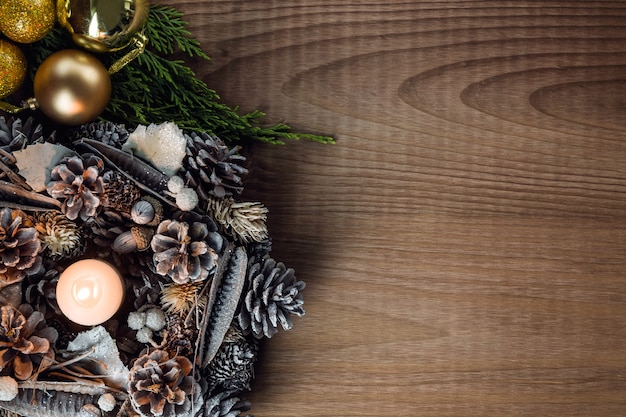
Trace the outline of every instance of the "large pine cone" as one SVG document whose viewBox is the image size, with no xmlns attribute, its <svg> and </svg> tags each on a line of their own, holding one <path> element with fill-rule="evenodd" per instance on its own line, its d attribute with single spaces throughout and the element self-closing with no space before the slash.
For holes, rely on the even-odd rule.
<svg viewBox="0 0 626 417">
<path fill-rule="evenodd" d="M 210 232 L 206 224 L 197 222 L 191 224 L 170 220 L 165 220 L 159 224 L 156 232 L 151 241 L 151 247 L 154 253 L 153 257 L 157 273 L 163 276 L 168 275 L 176 284 L 182 284 L 204 280 L 213 273 L 217 265 L 218 254 L 221 250 L 222 240 L 221 236 L 215 232 Z"/>
<path fill-rule="evenodd" d="M 17 209 L 3 208 L 0 213 L 0 288 L 22 280 L 28 274 L 34 274 L 38 272 L 42 264 L 42 259 L 39 253 L 42 244 L 38 238 L 38 233 L 32 222 L 23 211 Z"/>
<path fill-rule="evenodd" d="M 86 154 L 81 157 L 75 156 L 63 158 L 51 171 L 51 180 L 47 185 L 47 192 L 51 196 L 62 201 L 62 211 L 70 220 L 74 220 L 80 216 L 81 220 L 85 221 L 96 215 L 96 211 L 104 194 L 104 185 L 102 177 L 104 166 L 102 159 L 92 154 Z"/>
<path fill-rule="evenodd" d="M 272 258 L 267 256 L 260 261 L 251 263 L 248 272 L 249 288 L 238 316 L 239 325 L 246 334 L 251 332 L 255 337 L 260 338 L 264 336 L 271 338 L 278 330 L 278 323 L 286 330 L 292 329 L 291 315 L 302 316 L 306 313 L 303 308 L 303 297 L 301 292 L 305 287 L 305 283 L 296 279 L 293 269 L 285 267 L 284 263 L 278 263 Z"/>
<path fill-rule="evenodd" d="M 32 306 L 24 304 L 17 309 L 12 306 L 0 306 L 0 367 L 2 375 L 10 375 L 20 380 L 25 380 L 31 377 L 34 371 L 41 370 L 53 364 L 54 356 L 53 346 L 59 334 L 53 327 L 47 327 L 43 314 L 33 310 Z"/>
<path fill-rule="evenodd" d="M 155 350 L 138 357 L 130 371 L 129 393 L 133 407 L 139 414 L 145 417 L 172 417 L 182 415 L 188 415 L 191 405 L 189 396 L 194 388 L 193 377 L 190 375 L 194 365 L 186 357 L 178 356 L 170 358 L 167 352 L 160 350 Z"/>
<path fill-rule="evenodd" d="M 187 138 L 186 156 L 179 174 L 183 177 L 189 187 L 195 189 L 201 200 L 206 200 L 211 196 L 219 198 L 241 193 L 243 189 L 242 177 L 248 173 L 247 169 L 239 165 L 245 158 L 237 153 L 241 147 L 237 146 L 230 149 L 222 140 L 215 136 L 211 136 L 206 133 L 197 134 L 193 132 Z"/>
</svg>

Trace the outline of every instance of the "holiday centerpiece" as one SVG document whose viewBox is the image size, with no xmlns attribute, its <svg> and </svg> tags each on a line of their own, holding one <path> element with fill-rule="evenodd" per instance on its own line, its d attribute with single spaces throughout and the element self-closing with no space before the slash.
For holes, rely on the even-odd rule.
<svg viewBox="0 0 626 417">
<path fill-rule="evenodd" d="M 266 222 L 268 211 L 262 203 L 242 200 L 244 178 L 248 173 L 238 140 L 255 139 L 273 143 L 300 137 L 331 143 L 331 137 L 292 133 L 287 125 L 260 126 L 261 111 L 242 115 L 220 102 L 217 94 L 202 83 L 182 61 L 168 58 L 175 52 L 207 58 L 186 30 L 182 15 L 172 8 L 147 5 L 147 1 L 103 2 L 84 0 L 4 0 L 0 5 L 0 98 L 0 221 L 0 416 L 182 416 L 237 416 L 251 408 L 240 396 L 249 390 L 260 341 L 292 326 L 292 317 L 304 315 L 302 292 L 304 285 L 290 268 L 272 258 Z"/>
</svg>

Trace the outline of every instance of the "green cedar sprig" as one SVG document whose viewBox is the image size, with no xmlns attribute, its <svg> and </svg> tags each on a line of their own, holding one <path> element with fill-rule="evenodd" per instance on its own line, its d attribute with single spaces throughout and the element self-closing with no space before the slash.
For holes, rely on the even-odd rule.
<svg viewBox="0 0 626 417">
<path fill-rule="evenodd" d="M 284 140 L 305 139 L 323 143 L 335 143 L 332 137 L 307 133 L 294 133 L 288 124 L 279 123 L 269 126 L 261 126 L 261 120 L 265 115 L 260 109 L 243 114 L 221 102 L 218 94 L 197 77 L 191 68 L 187 66 L 184 60 L 175 58 L 181 55 L 204 60 L 210 59 L 202 50 L 198 41 L 191 36 L 181 12 L 169 6 L 152 5 L 144 31 L 149 41 L 147 50 L 112 76 L 113 91 L 110 103 L 102 115 L 102 119 L 131 126 L 142 124 L 172 122 L 189 131 L 202 131 L 219 136 L 228 143 L 237 142 L 247 137 L 274 144 L 283 144 Z M 36 69 L 45 58 L 57 50 L 75 47 L 67 33 L 57 28 L 26 51 L 30 69 Z M 106 54 L 100 58 L 108 67 L 128 51 L 112 54 Z"/>
</svg>

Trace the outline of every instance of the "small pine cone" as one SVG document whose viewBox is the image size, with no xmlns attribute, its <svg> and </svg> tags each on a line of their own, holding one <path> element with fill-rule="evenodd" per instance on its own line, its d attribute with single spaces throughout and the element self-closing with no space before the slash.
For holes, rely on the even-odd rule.
<svg viewBox="0 0 626 417">
<path fill-rule="evenodd" d="M 107 121 L 99 121 L 82 125 L 74 129 L 70 133 L 70 137 L 72 138 L 72 142 L 84 138 L 97 140 L 114 147 L 121 148 L 124 142 L 128 139 L 129 133 L 124 125 L 114 123 Z"/>
<path fill-rule="evenodd" d="M 132 406 L 141 416 L 148 417 L 158 416 L 171 417 L 182 415 L 189 411 L 191 402 L 189 396 L 194 388 L 193 377 L 190 375 L 194 365 L 187 358 L 180 356 L 171 357 L 164 350 L 155 350 L 144 354 L 135 361 L 129 373 L 129 392 Z"/>
<path fill-rule="evenodd" d="M 151 243 L 151 247 L 154 253 L 153 258 L 157 273 L 163 276 L 167 276 L 180 285 L 189 282 L 202 281 L 208 278 L 214 271 L 217 265 L 218 253 L 213 247 L 222 245 L 222 239 L 220 235 L 214 232 L 209 232 L 207 225 L 203 223 L 195 222 L 190 225 L 184 222 L 165 220 L 159 224 Z"/>
<path fill-rule="evenodd" d="M 250 401 L 246 400 L 242 400 L 236 396 L 235 392 L 231 391 L 222 391 L 214 395 L 206 397 L 202 414 L 196 417 L 235 417 L 240 416 L 242 412 L 248 411 L 251 407 Z M 241 417 L 252 417 L 250 414 Z"/>
<path fill-rule="evenodd" d="M 258 339 L 246 337 L 237 326 L 233 324 L 229 329 L 216 355 L 210 363 L 207 369 L 207 379 L 213 392 L 217 388 L 221 390 L 234 391 L 239 392 L 250 389 L 250 383 L 254 375 L 254 364 L 257 358 L 258 348 Z"/>
<path fill-rule="evenodd" d="M 257 338 L 266 337 L 271 338 L 278 330 L 278 323 L 286 330 L 292 329 L 291 315 L 304 316 L 302 291 L 305 287 L 305 283 L 296 279 L 293 269 L 285 267 L 284 263 L 278 263 L 272 258 L 268 256 L 257 262 L 251 262 L 248 271 L 249 288 L 238 316 L 238 322 L 245 334 L 251 333 Z"/>
<path fill-rule="evenodd" d="M 26 146 L 34 143 L 43 141 L 43 128 L 41 124 L 37 124 L 34 118 L 30 117 L 24 122 L 22 119 L 18 118 L 0 116 L 0 147 L 7 151 L 13 151 L 22 149 Z"/>
<path fill-rule="evenodd" d="M 175 356 L 177 355 L 189 357 L 193 357 L 195 353 L 195 342 L 198 335 L 198 331 L 195 326 L 195 322 L 188 324 L 185 323 L 186 314 L 167 314 L 167 334 L 166 349 L 170 354 Z"/>
<path fill-rule="evenodd" d="M 130 180 L 117 171 L 108 171 L 103 174 L 104 196 L 102 200 L 102 205 L 123 215 L 128 217 L 134 204 L 141 196 L 140 189 Z"/>
<path fill-rule="evenodd" d="M 25 285 L 26 289 L 24 293 L 25 300 L 37 310 L 46 315 L 50 308 L 54 314 L 62 315 L 56 300 L 56 288 L 60 274 L 60 269 L 54 261 L 50 260 L 46 260 L 42 269 L 37 274 L 27 277 L 25 281 Z"/>
<path fill-rule="evenodd" d="M 104 195 L 104 185 L 102 176 L 104 167 L 102 159 L 92 154 L 86 154 L 81 157 L 75 156 L 63 158 L 52 170 L 50 176 L 51 181 L 47 185 L 47 192 L 51 196 L 62 201 L 62 212 L 71 220 L 75 220 L 80 216 L 81 220 L 86 221 L 90 218 L 94 217 Z"/>
<path fill-rule="evenodd" d="M 89 226 L 93 235 L 93 242 L 100 247 L 110 249 L 113 243 L 118 236 L 128 230 L 130 226 L 120 214 L 114 211 L 107 210 L 103 210 L 93 221 L 89 222 Z"/>
<path fill-rule="evenodd" d="M 230 149 L 222 140 L 215 136 L 211 136 L 206 133 L 198 134 L 192 132 L 191 136 L 186 135 L 187 141 L 186 156 L 179 174 L 185 181 L 188 187 L 195 189 L 201 200 L 206 200 L 210 196 L 221 198 L 225 196 L 238 195 L 243 191 L 242 178 L 249 171 L 240 165 L 246 158 L 237 153 L 241 147 L 237 146 Z"/>
<path fill-rule="evenodd" d="M 3 208 L 0 212 L 0 287 L 2 287 L 23 280 L 26 275 L 36 274 L 40 269 L 42 265 L 42 258 L 39 254 L 41 243 L 38 237 L 38 233 L 31 219 L 22 211 L 18 209 Z"/>
<path fill-rule="evenodd" d="M 268 209 L 260 203 L 256 202 L 236 202 L 231 198 L 218 199 L 210 197 L 207 201 L 207 212 L 212 213 L 216 221 L 221 225 L 225 232 L 243 243 L 257 242 L 262 241 L 268 238 L 268 232 L 266 224 Z"/>
<path fill-rule="evenodd" d="M 20 380 L 27 380 L 33 373 L 46 368 L 53 364 L 54 356 L 53 346 L 59 336 L 55 329 L 46 325 L 44 316 L 41 312 L 35 311 L 29 304 L 24 304 L 17 308 L 10 306 L 0 306 L 0 345 L 4 348 L 0 357 L 0 367 L 2 375 L 10 375 Z"/>
<path fill-rule="evenodd" d="M 82 236 L 80 229 L 75 223 L 62 214 L 55 212 L 46 212 L 35 217 L 35 226 L 39 234 L 39 238 L 47 252 L 47 257 L 51 259 L 74 258 L 80 256 L 84 252 L 85 246 L 83 243 Z"/>
</svg>

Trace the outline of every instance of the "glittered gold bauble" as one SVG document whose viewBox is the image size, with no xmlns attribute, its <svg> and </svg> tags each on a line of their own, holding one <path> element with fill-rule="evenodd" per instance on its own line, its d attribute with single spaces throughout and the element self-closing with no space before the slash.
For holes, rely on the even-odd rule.
<svg viewBox="0 0 626 417">
<path fill-rule="evenodd" d="M 78 125 L 93 121 L 105 108 L 109 101 L 111 93 L 111 81 L 107 70 L 101 62 L 92 55 L 79 50 L 68 49 L 54 53 L 42 63 L 35 74 L 34 83 L 34 94 L 38 107 L 50 118 L 60 123 L 68 125 Z"/>
<path fill-rule="evenodd" d="M 31 43 L 41 39 L 53 28 L 56 17 L 55 0 L 0 0 L 0 30 L 5 36 L 14 41 L 21 43 Z"/>
<path fill-rule="evenodd" d="M 72 34 L 72 38 L 77 45 L 92 52 L 111 52 L 124 48 L 130 44 L 134 35 L 141 30 L 147 19 L 149 11 L 149 0 L 57 0 L 57 17 L 60 24 Z"/>
<path fill-rule="evenodd" d="M 0 39 L 0 98 L 6 97 L 15 92 L 20 86 L 24 80 L 27 70 L 26 60 L 24 55 L 20 49 L 15 45 L 5 40 Z"/>
</svg>

